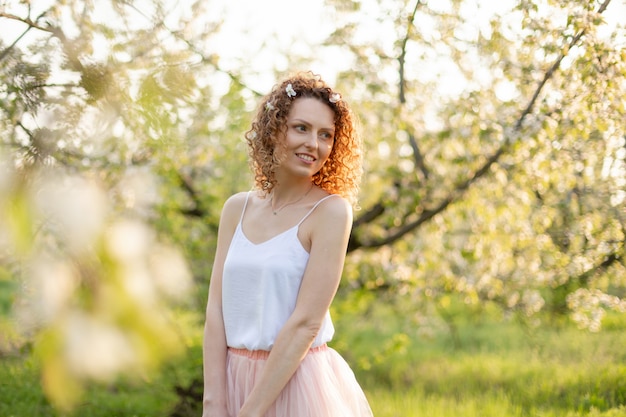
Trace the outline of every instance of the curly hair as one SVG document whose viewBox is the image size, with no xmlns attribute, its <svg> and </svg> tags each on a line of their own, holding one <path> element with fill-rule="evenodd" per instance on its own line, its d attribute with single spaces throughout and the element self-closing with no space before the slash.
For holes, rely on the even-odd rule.
<svg viewBox="0 0 626 417">
<path fill-rule="evenodd" d="M 250 130 L 245 133 L 249 154 L 249 161 L 254 177 L 256 187 L 268 193 L 277 185 L 275 172 L 280 162 L 286 146 L 285 141 L 280 139 L 286 131 L 288 114 L 294 101 L 299 98 L 315 98 L 330 107 L 334 114 L 335 136 L 333 146 L 328 159 L 322 167 L 312 178 L 312 182 L 331 194 L 338 194 L 355 204 L 362 172 L 362 144 L 356 128 L 356 119 L 345 101 L 324 82 L 319 75 L 308 72 L 301 72 L 287 78 L 274 86 L 270 93 L 261 101 Z"/>
</svg>

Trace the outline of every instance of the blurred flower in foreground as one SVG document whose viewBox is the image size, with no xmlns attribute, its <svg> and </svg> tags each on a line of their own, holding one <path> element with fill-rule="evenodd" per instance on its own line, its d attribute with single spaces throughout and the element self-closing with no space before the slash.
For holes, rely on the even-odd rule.
<svg viewBox="0 0 626 417">
<path fill-rule="evenodd" d="M 133 347 L 129 337 L 118 327 L 101 319 L 85 314 L 74 312 L 68 319 L 65 328 L 66 347 L 65 354 L 70 371 L 74 374 L 98 380 L 106 381 L 111 379 L 129 367 L 133 367 L 138 361 L 136 357 L 137 353 Z"/>
<path fill-rule="evenodd" d="M 171 311 L 172 303 L 183 301 L 191 286 L 191 275 L 184 258 L 178 250 L 160 242 L 155 231 L 135 215 L 130 218 L 114 210 L 107 193 L 94 181 L 83 176 L 55 171 L 40 173 L 26 185 L 16 182 L 10 184 L 0 183 L 0 209 L 5 215 L 0 222 L 22 225 L 9 234 L 4 233 L 5 248 L 21 258 L 21 291 L 14 306 L 17 326 L 24 335 L 34 338 L 35 354 L 41 362 L 44 390 L 52 402 L 60 408 L 69 409 L 77 402 L 86 380 L 110 381 L 122 374 L 141 377 L 153 370 L 170 356 L 181 352 L 183 344 Z M 30 214 L 16 219 L 15 206 L 28 208 Z M 31 244 L 18 251 L 14 250 L 20 240 Z M 25 238 L 19 234 L 32 233 Z"/>
<path fill-rule="evenodd" d="M 158 191 L 158 184 L 156 179 L 147 166 L 135 167 L 126 170 L 122 178 L 113 191 L 115 196 L 114 197 L 125 209 L 133 211 L 140 215 L 147 217 L 151 215 L 151 211 L 160 201 L 160 197 Z"/>
<path fill-rule="evenodd" d="M 79 252 L 89 249 L 101 231 L 109 208 L 105 193 L 94 181 L 90 181 L 83 177 L 66 175 L 57 172 L 53 172 L 40 179 L 36 189 L 32 190 L 34 205 L 37 210 L 37 214 L 42 227 L 49 230 L 50 234 L 60 241 L 66 250 L 73 252 Z"/>
</svg>

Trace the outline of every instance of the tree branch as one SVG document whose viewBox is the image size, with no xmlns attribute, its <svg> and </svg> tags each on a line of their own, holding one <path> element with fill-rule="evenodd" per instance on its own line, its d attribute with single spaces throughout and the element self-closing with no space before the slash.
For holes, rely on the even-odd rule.
<svg viewBox="0 0 626 417">
<path fill-rule="evenodd" d="M 473 174 L 469 176 L 466 180 L 455 187 L 448 197 L 443 200 L 433 209 L 423 210 L 420 216 L 415 221 L 408 223 L 393 231 L 383 238 L 366 242 L 350 242 L 349 247 L 353 250 L 360 247 L 367 248 L 375 248 L 387 245 L 395 242 L 405 235 L 413 231 L 432 218 L 447 209 L 452 203 L 457 201 L 471 185 L 486 174 L 492 165 L 498 161 L 501 156 L 505 153 L 505 147 L 501 147 Z"/>
<path fill-rule="evenodd" d="M 0 61 L 2 61 L 8 54 L 25 35 L 33 28 L 39 28 L 32 24 L 33 22 L 28 19 L 23 19 L 11 14 L 3 13 L 5 12 L 0 12 L 0 17 L 4 17 L 13 20 L 17 20 L 27 24 L 28 25 L 24 32 L 15 39 L 15 41 L 1 52 L 0 53 Z M 44 11 L 35 19 L 34 23 L 38 22 L 41 17 L 45 16 L 46 11 Z"/>
<path fill-rule="evenodd" d="M 405 64 L 408 41 L 410 40 L 416 14 L 420 5 L 422 4 L 420 0 L 417 0 L 407 23 L 406 33 L 401 43 L 401 51 L 398 59 L 399 67 L 399 101 L 401 106 L 406 103 L 405 90 L 406 86 L 405 73 Z M 422 173 L 426 180 L 429 176 L 429 172 L 426 166 L 414 134 L 407 130 L 409 141 L 413 151 L 414 159 L 416 165 Z"/>
<path fill-rule="evenodd" d="M 29 18 L 23 18 L 16 15 L 10 14 L 11 13 L 0 12 L 0 16 L 11 20 L 15 20 L 27 24 L 31 28 L 35 28 L 45 32 L 54 33 L 52 29 L 48 27 L 44 27 L 38 24 L 37 21 L 41 16 L 34 21 Z"/>
<path fill-rule="evenodd" d="M 26 86 L 21 89 L 24 91 L 28 91 L 37 89 L 42 88 L 55 88 L 53 87 L 65 88 L 70 87 L 68 88 L 78 87 L 78 85 L 74 83 L 49 83 L 51 84 L 45 83 L 35 83 Z"/>
<path fill-rule="evenodd" d="M 409 143 L 412 148 L 414 159 L 416 166 L 422 174 L 426 181 L 429 177 L 430 173 L 427 167 L 426 167 L 424 159 L 414 135 L 412 132 L 408 132 Z"/>
<path fill-rule="evenodd" d="M 353 221 L 353 227 L 357 227 L 363 224 L 366 224 L 371 222 L 383 214 L 385 210 L 385 206 L 380 202 L 378 202 L 360 216 Z"/>
<path fill-rule="evenodd" d="M 193 185 L 190 178 L 178 171 L 177 170 L 176 175 L 183 189 L 191 199 L 193 203 L 193 207 L 189 209 L 181 209 L 180 211 L 185 215 L 192 217 L 202 217 L 206 216 L 207 212 L 202 203 L 199 194 Z"/>
<path fill-rule="evenodd" d="M 200 58 L 201 62 L 209 64 L 218 71 L 228 76 L 232 81 L 248 90 L 258 97 L 265 95 L 250 87 L 242 81 L 242 79 L 230 71 L 225 70 L 220 67 L 216 59 L 212 56 L 208 56 L 202 51 L 190 40 L 180 34 L 180 32 L 172 30 L 166 25 L 164 20 L 162 19 L 155 25 L 162 28 L 175 38 L 186 44 L 189 49 Z M 129 4 L 129 6 L 142 15 L 148 20 L 150 20 L 148 16 L 139 9 L 133 4 Z M 216 24 L 215 31 L 220 27 Z"/>
<path fill-rule="evenodd" d="M 453 203 L 459 200 L 469 187 L 479 179 L 487 174 L 492 165 L 496 164 L 509 149 L 511 142 L 511 138 L 506 138 L 500 146 L 474 173 L 469 175 L 466 180 L 453 187 L 448 196 L 441 201 L 434 209 L 423 210 L 418 219 L 392 231 L 386 236 L 368 241 L 361 240 L 353 232 L 348 247 L 349 251 L 355 250 L 359 248 L 375 248 L 391 244 L 418 228 L 436 215 L 443 212 Z M 530 100 L 520 114 L 513 128 L 513 132 L 519 132 L 525 119 L 532 111 L 540 94 L 543 90 L 548 80 L 552 78 L 567 54 L 580 40 L 587 30 L 583 29 L 574 36 L 566 48 L 557 58 L 551 66 L 545 73 L 543 78 L 538 84 Z M 605 0 L 599 8 L 598 13 L 604 12 L 611 0 Z M 379 209 L 383 206 L 380 202 L 374 205 Z M 418 211 L 416 207 L 412 207 L 410 211 Z M 357 226 L 361 225 L 367 222 L 359 222 Z M 376 217 L 384 214 L 380 212 Z"/>
<path fill-rule="evenodd" d="M 407 28 L 405 36 L 402 41 L 401 46 L 401 51 L 398 59 L 399 65 L 399 99 L 401 104 L 404 104 L 406 102 L 405 93 L 405 66 L 406 50 L 408 42 L 410 39 L 411 31 L 413 27 L 413 23 L 417 12 L 420 5 L 421 5 L 421 1 L 417 0 L 412 12 L 407 23 Z"/>
<path fill-rule="evenodd" d="M 612 265 L 619 262 L 623 264 L 624 257 L 623 254 L 617 253 L 612 253 L 607 255 L 604 260 L 600 263 L 583 272 L 583 273 L 576 278 L 577 282 L 586 287 L 590 279 L 596 274 L 600 272 L 605 271 Z"/>
<path fill-rule="evenodd" d="M 18 36 L 13 43 L 6 48 L 1 52 L 0 53 L 0 61 L 2 61 L 16 45 L 32 28 L 32 26 L 28 26 L 21 35 Z"/>
<path fill-rule="evenodd" d="M 532 97 L 515 125 L 515 129 L 516 131 L 520 129 L 524 119 L 532 110 L 543 88 L 549 79 L 551 79 L 554 74 L 559 68 L 563 60 L 567 55 L 571 48 L 575 46 L 585 34 L 586 30 L 582 28 L 571 40 L 565 50 L 561 52 L 553 64 L 544 75 L 543 79 L 541 80 Z M 603 4 L 599 8 L 597 13 L 601 14 L 606 10 L 611 0 L 605 0 Z"/>
</svg>

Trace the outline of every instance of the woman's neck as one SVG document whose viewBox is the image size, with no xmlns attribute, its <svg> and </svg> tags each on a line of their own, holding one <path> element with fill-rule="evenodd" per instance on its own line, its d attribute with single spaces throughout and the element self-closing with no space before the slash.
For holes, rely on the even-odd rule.
<svg viewBox="0 0 626 417">
<path fill-rule="evenodd" d="M 291 201 L 301 196 L 308 191 L 309 191 L 312 185 L 312 178 L 281 175 L 278 172 L 276 177 L 277 183 L 273 188 L 271 192 L 276 203 Z"/>
<path fill-rule="evenodd" d="M 272 190 L 270 200 L 272 211 L 276 214 L 285 207 L 293 205 L 298 203 L 305 199 L 306 197 L 311 191 L 314 185 L 311 181 L 294 184 L 282 184 L 278 185 Z"/>
</svg>

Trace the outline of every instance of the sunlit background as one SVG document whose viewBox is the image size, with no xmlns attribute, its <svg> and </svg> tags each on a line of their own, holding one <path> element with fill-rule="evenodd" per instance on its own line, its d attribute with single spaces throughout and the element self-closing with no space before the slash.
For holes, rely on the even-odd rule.
<svg viewBox="0 0 626 417">
<path fill-rule="evenodd" d="M 230 194 L 251 188 L 243 137 L 259 100 L 284 73 L 312 69 L 340 91 L 358 116 L 365 148 L 365 172 L 342 284 L 331 311 L 338 331 L 332 345 L 346 357 L 363 385 L 377 416 L 476 416 L 613 417 L 626 415 L 624 352 L 626 322 L 625 213 L 626 181 L 626 1 L 532 0 L 508 1 L 406 1 L 402 0 L 252 1 L 6 1 L 0 5 L 0 416 L 200 416 L 202 377 L 201 333 L 221 205 Z"/>
</svg>

